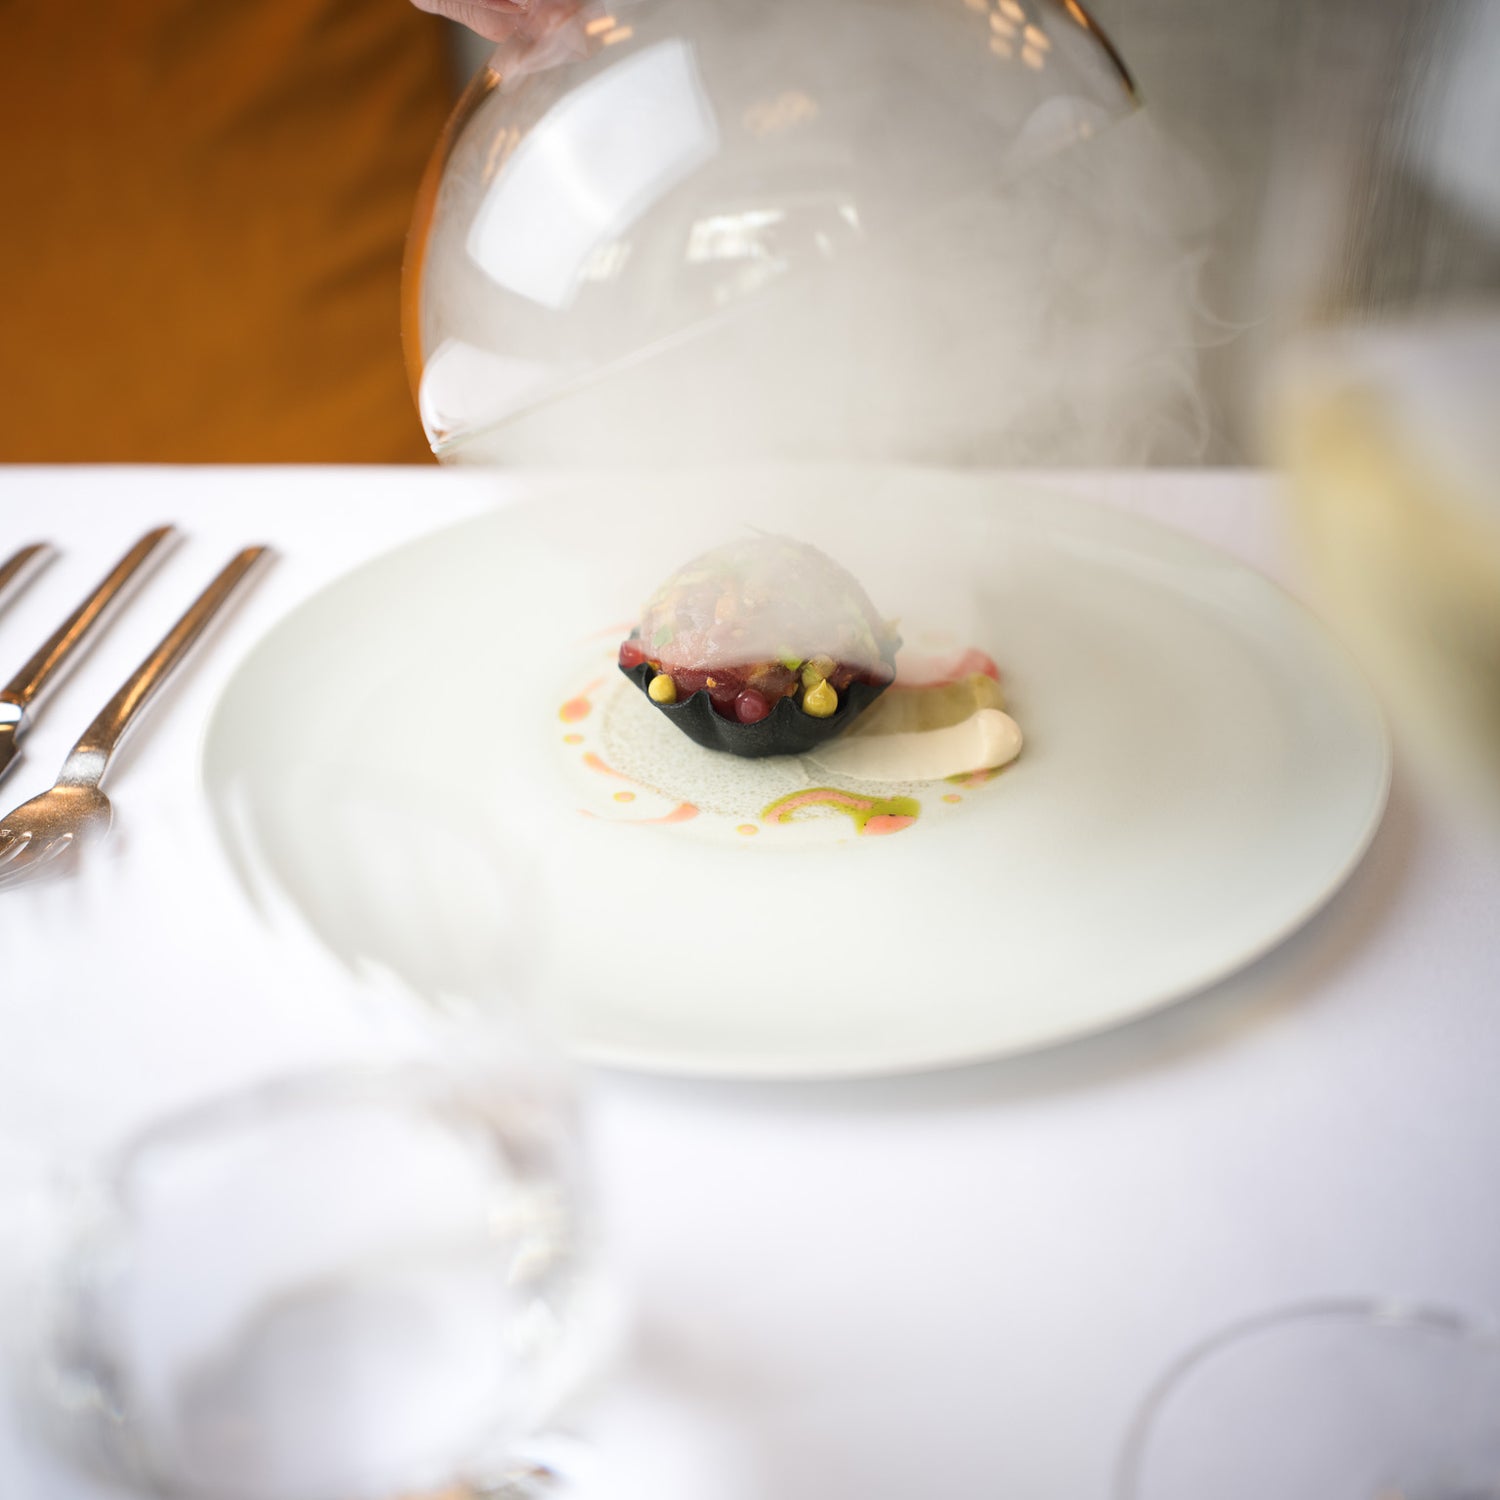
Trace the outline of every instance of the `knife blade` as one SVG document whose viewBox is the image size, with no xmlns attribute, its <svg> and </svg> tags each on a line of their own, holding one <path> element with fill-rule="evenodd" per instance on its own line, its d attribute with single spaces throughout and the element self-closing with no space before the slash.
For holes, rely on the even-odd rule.
<svg viewBox="0 0 1500 1500">
<path fill-rule="evenodd" d="M 177 534 L 172 526 L 162 526 L 143 535 L 117 563 L 88 597 L 71 613 L 0 692 L 0 779 L 18 757 L 21 741 L 46 694 L 60 681 L 65 668 L 75 661 L 80 648 L 123 603 L 148 562 L 161 556 L 166 543 Z"/>
</svg>

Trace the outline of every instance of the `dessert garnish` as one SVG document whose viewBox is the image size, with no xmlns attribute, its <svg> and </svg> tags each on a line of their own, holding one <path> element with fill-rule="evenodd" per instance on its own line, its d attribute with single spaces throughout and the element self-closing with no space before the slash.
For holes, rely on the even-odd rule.
<svg viewBox="0 0 1500 1500">
<path fill-rule="evenodd" d="M 854 576 L 818 549 L 783 536 L 757 535 L 727 544 L 692 559 L 655 592 L 619 652 L 619 667 L 676 726 L 700 745 L 746 757 L 804 753 L 846 732 L 894 679 L 898 637 L 892 624 L 881 617 Z"/>
</svg>

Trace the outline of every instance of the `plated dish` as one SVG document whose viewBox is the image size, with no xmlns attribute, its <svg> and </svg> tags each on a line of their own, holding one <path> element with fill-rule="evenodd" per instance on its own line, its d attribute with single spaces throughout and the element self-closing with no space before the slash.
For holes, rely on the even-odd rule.
<svg viewBox="0 0 1500 1500">
<path fill-rule="evenodd" d="M 839 773 L 859 781 L 930 781 L 998 769 L 1020 754 L 1020 728 L 1004 712 L 998 670 L 990 658 L 974 649 L 933 664 L 910 659 L 898 669 L 898 623 L 881 617 L 858 581 L 823 552 L 791 538 L 760 533 L 739 538 L 691 560 L 656 590 L 618 652 L 618 665 L 674 727 L 706 749 L 747 758 L 798 756 L 822 750 Z M 859 824 L 862 832 L 887 825 L 883 816 Z M 827 797 L 803 806 L 826 807 Z M 781 808 L 783 818 L 804 809 Z"/>
<path fill-rule="evenodd" d="M 882 619 L 856 579 L 819 549 L 789 537 L 750 532 L 693 558 L 655 590 L 619 651 L 619 665 L 675 727 L 706 748 L 750 758 L 801 753 L 846 732 L 894 679 L 898 636 L 893 622 Z"/>
<path fill-rule="evenodd" d="M 361 815 L 399 826 L 403 811 L 447 799 L 498 844 L 521 848 L 555 939 L 542 979 L 573 1044 L 587 1058 L 662 1071 L 748 1077 L 844 1076 L 942 1065 L 1019 1051 L 1119 1023 L 1231 973 L 1306 920 L 1357 863 L 1380 819 L 1389 775 L 1388 740 L 1370 696 L 1341 651 L 1304 610 L 1253 572 L 1191 539 L 1100 507 L 991 478 L 905 470 L 746 473 L 551 482 L 513 506 L 391 554 L 335 585 L 284 621 L 248 658 L 219 705 L 204 753 L 205 785 L 239 858 L 278 881 L 309 914 L 339 875 L 337 844 L 310 812 L 347 792 L 339 746 L 362 740 Z M 1025 753 L 995 775 L 955 780 L 864 781 L 839 757 L 881 738 L 877 720 L 797 756 L 740 757 L 703 749 L 616 667 L 621 643 L 660 584 L 660 562 L 638 556 L 642 533 L 683 538 L 682 556 L 723 543 L 727 516 L 835 553 L 883 609 L 899 611 L 904 657 L 942 689 L 925 700 L 961 724 L 986 711 L 1025 725 Z M 929 733 L 897 678 L 865 716 L 886 715 L 888 737 Z M 766 934 L 796 930 L 795 964 L 764 983 Z"/>
</svg>

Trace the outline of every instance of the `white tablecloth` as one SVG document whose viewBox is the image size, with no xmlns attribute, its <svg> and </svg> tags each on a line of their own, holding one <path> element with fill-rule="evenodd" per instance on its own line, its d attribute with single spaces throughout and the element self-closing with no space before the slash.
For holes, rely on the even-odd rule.
<svg viewBox="0 0 1500 1500">
<path fill-rule="evenodd" d="M 702 1450 L 692 1500 L 909 1500 L 916 1496 L 1105 1500 L 1121 1432 L 1152 1378 L 1185 1346 L 1240 1315 L 1327 1294 L 1386 1295 L 1500 1316 L 1500 1089 L 1500 861 L 1481 833 L 1439 809 L 1403 770 L 1375 848 L 1344 891 L 1300 934 L 1235 979 L 1139 1024 L 1049 1053 L 931 1076 L 832 1086 L 724 1086 L 601 1073 L 591 1076 L 595 1156 L 614 1266 L 634 1305 L 636 1340 L 616 1394 L 617 1422 L 641 1444 Z M 524 489 L 524 480 L 453 471 L 134 469 L 0 469 L 0 550 L 45 535 L 66 554 L 0 617 L 0 677 L 17 664 L 134 535 L 159 518 L 179 521 L 190 537 L 49 705 L 3 795 L 14 802 L 47 784 L 77 731 L 191 594 L 238 544 L 268 540 L 283 557 L 138 734 L 112 775 L 129 904 L 177 903 L 183 927 L 234 889 L 213 861 L 186 879 L 154 857 L 166 830 L 206 822 L 196 779 L 197 743 L 213 701 L 247 648 L 288 608 L 363 559 Z M 0 1040 L 77 1017 L 81 997 L 104 992 L 121 1017 L 153 985 L 154 963 L 82 933 L 62 951 L 41 941 L 40 892 L 0 894 Z M 1245 473 L 1044 475 L 1054 485 L 1164 518 L 1287 579 L 1268 479 Z M 6 1076 L 0 1127 L 12 1142 L 57 1129 L 69 1080 Z M 630 1392 L 690 1392 L 692 1421 L 658 1421 Z M 94 1060 L 93 1086 L 108 1089 L 108 1060 Z"/>
</svg>

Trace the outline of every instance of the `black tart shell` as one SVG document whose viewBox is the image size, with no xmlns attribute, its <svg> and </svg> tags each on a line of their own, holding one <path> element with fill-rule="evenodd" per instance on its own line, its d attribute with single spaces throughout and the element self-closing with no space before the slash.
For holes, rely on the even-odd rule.
<svg viewBox="0 0 1500 1500">
<path fill-rule="evenodd" d="M 693 741 L 706 748 L 748 758 L 806 754 L 843 733 L 883 692 L 895 675 L 894 654 L 900 642 L 893 642 L 883 655 L 891 677 L 883 684 L 872 684 L 855 681 L 839 694 L 839 705 L 833 714 L 823 719 L 808 714 L 791 698 L 781 698 L 766 718 L 749 725 L 724 717 L 714 709 L 709 692 L 702 690 L 671 704 L 659 704 L 649 698 L 649 685 L 658 672 L 647 662 L 620 670 L 637 685 L 653 707 Z"/>
</svg>

